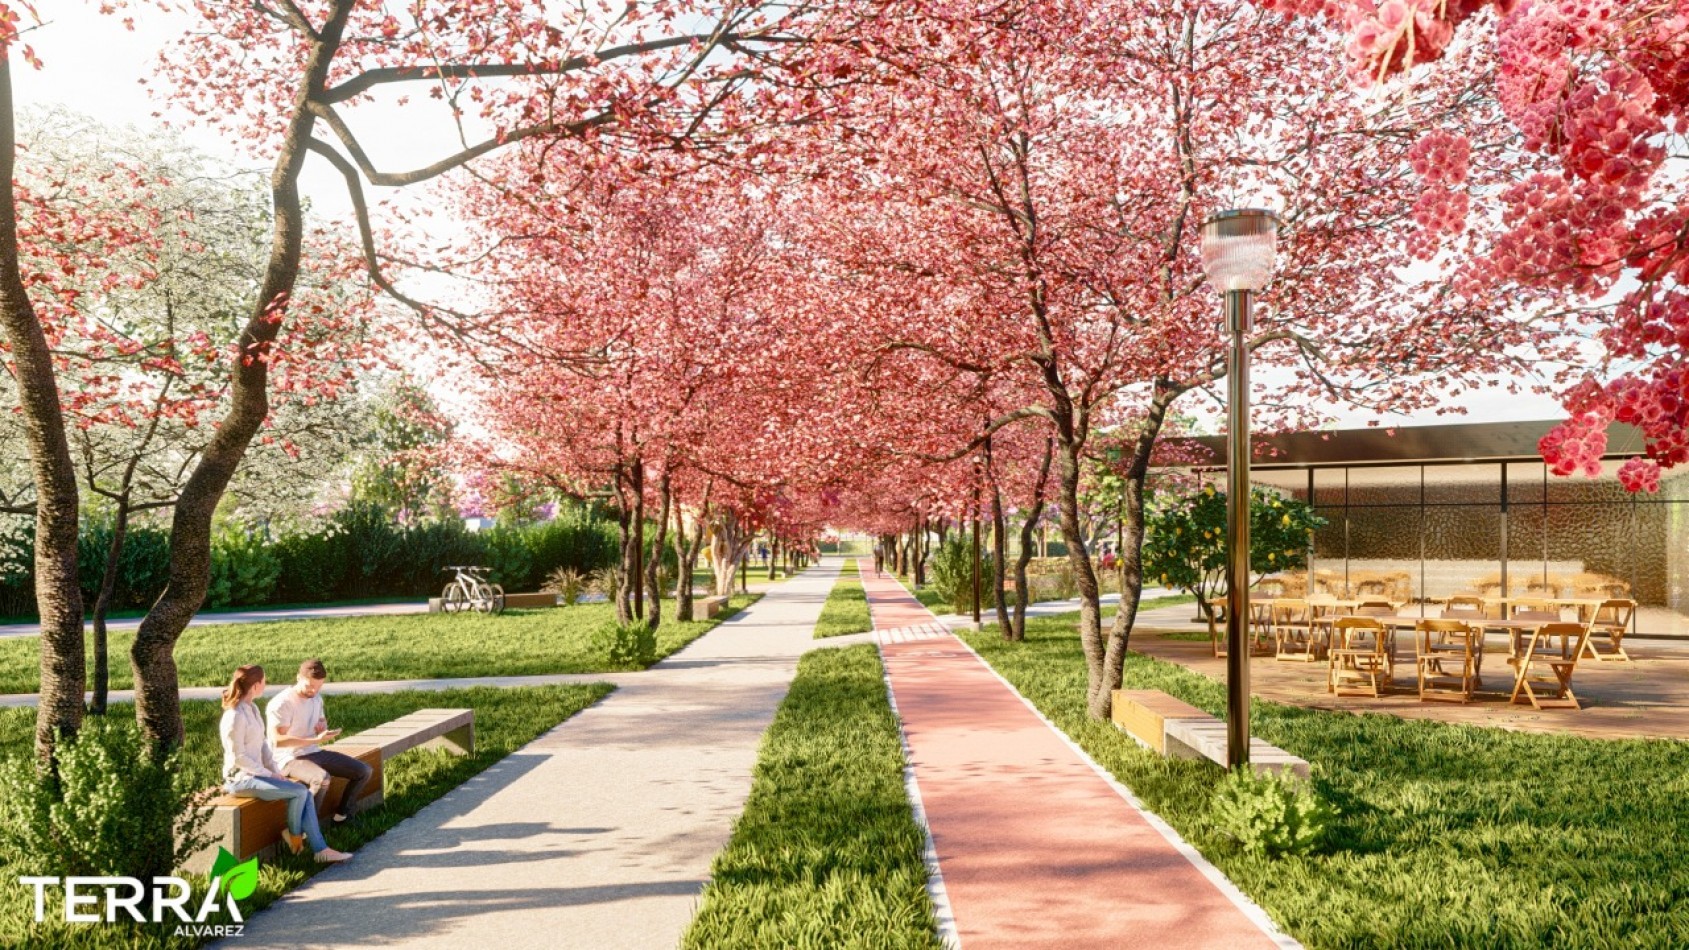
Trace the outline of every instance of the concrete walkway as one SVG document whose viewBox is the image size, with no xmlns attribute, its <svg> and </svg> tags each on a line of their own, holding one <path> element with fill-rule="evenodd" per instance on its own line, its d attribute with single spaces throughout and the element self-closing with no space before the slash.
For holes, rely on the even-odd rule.
<svg viewBox="0 0 1689 950">
<path fill-rule="evenodd" d="M 214 625 L 260 623 L 297 620 L 341 619 L 355 617 L 421 614 L 427 611 L 426 600 L 414 602 L 346 605 L 315 607 L 264 609 L 200 613 L 189 622 L 190 627 Z M 0 637 L 39 636 L 39 623 L 0 624 Z M 141 618 L 123 618 L 108 620 L 108 630 L 115 632 L 132 632 L 140 626 Z"/>
<path fill-rule="evenodd" d="M 842 562 L 835 557 L 772 589 L 761 601 L 645 673 L 614 677 L 622 687 L 602 702 L 567 721 L 365 846 L 352 862 L 326 870 L 252 919 L 243 938 L 229 943 L 240 948 L 382 946 L 521 948 L 673 948 L 690 922 L 712 860 L 726 842 L 747 797 L 760 740 L 789 686 L 801 653 L 833 643 L 812 640 L 812 630 Z"/>
<path fill-rule="evenodd" d="M 988 948 L 1259 948 L 1296 945 L 1273 929 L 1269 919 L 1163 823 L 1145 811 L 956 638 L 892 578 L 868 575 L 863 578 L 948 901 L 957 936 L 965 950 Z"/>
</svg>

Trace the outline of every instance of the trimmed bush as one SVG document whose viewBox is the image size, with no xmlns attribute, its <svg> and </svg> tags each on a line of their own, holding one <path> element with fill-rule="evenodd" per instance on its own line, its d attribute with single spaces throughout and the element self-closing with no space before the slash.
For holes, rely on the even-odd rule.
<svg viewBox="0 0 1689 950">
<path fill-rule="evenodd" d="M 205 844 L 203 829 L 208 815 L 190 806 L 199 789 L 182 774 L 179 751 L 161 762 L 151 760 L 135 722 L 129 716 L 89 717 L 78 735 L 58 742 L 56 775 L 41 775 L 32 752 L 15 752 L 0 763 L 0 865 L 28 869 L 29 873 L 62 876 L 130 876 L 144 878 L 167 874 Z"/>
</svg>

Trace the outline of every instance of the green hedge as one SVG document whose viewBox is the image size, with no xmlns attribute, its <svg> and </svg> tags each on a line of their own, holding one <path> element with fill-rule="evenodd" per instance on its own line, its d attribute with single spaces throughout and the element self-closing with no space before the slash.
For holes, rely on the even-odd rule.
<svg viewBox="0 0 1689 950">
<path fill-rule="evenodd" d="M 267 532 L 227 525 L 213 539 L 211 588 L 205 606 L 218 607 L 322 602 L 339 600 L 437 595 L 448 579 L 444 566 L 475 563 L 490 567 L 493 580 L 511 591 L 537 590 L 550 572 L 565 566 L 587 573 L 614 563 L 618 550 L 615 523 L 583 507 L 564 511 L 551 521 L 524 526 L 496 526 L 476 533 L 457 520 L 398 525 L 379 505 L 355 504 L 335 514 L 320 530 L 269 536 Z M 144 609 L 156 599 L 168 578 L 168 532 L 154 526 L 136 526 L 127 531 L 112 608 L 117 611 Z M 35 614 L 30 530 L 25 524 L 0 537 L 0 617 L 29 617 Z M 86 520 L 79 548 L 81 584 L 90 609 L 102 576 L 112 530 L 108 523 Z"/>
</svg>

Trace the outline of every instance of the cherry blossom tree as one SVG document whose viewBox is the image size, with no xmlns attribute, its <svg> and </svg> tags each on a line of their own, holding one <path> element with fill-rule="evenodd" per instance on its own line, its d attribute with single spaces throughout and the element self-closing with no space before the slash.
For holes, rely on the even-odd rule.
<svg viewBox="0 0 1689 950">
<path fill-rule="evenodd" d="M 1540 335 L 1530 324 L 1501 320 L 1491 301 L 1451 285 L 1403 280 L 1410 249 L 1398 234 L 1416 188 L 1410 131 L 1427 114 L 1471 123 L 1477 140 L 1489 146 L 1480 94 L 1452 80 L 1364 113 L 1336 89 L 1344 69 L 1336 54 L 1319 57 L 1316 27 L 1225 0 L 1155 4 L 1051 1 L 971 16 L 898 20 L 877 51 L 938 50 L 946 55 L 911 55 L 898 81 L 857 90 L 850 105 L 856 161 L 826 174 L 810 246 L 858 290 L 880 322 L 865 338 L 880 366 L 904 376 L 926 361 L 982 381 L 1012 379 L 1035 397 L 990 417 L 953 456 L 968 454 L 1006 428 L 1037 422 L 1055 443 L 1053 496 L 1081 596 L 1080 633 L 1087 661 L 1089 710 L 1105 717 L 1120 674 L 1141 584 L 1142 490 L 1152 452 L 1172 406 L 1188 393 L 1211 393 L 1224 373 L 1217 301 L 1198 269 L 1197 230 L 1206 213 L 1240 203 L 1272 202 L 1284 217 L 1279 274 L 1261 306 L 1256 362 L 1281 367 L 1289 390 L 1268 400 L 1256 423 L 1308 421 L 1310 400 L 1323 398 L 1404 409 L 1431 403 L 1435 392 L 1409 380 L 1461 368 L 1457 389 L 1473 374 L 1521 368 L 1515 345 Z M 1086 548 L 1080 485 L 1096 432 L 1127 427 L 1123 604 L 1111 631 L 1102 630 L 1097 574 Z M 1503 157 L 1473 173 L 1498 187 L 1514 167 Z"/>
<path fill-rule="evenodd" d="M 308 157 L 323 161 L 343 175 L 360 229 L 364 260 L 374 284 L 435 320 L 452 315 L 411 298 L 391 280 L 378 249 L 386 231 L 372 217 L 364 188 L 408 186 L 452 173 L 512 143 L 569 139 L 601 155 L 687 141 L 762 120 L 762 108 L 779 104 L 802 115 L 802 95 L 770 96 L 757 79 L 774 74 L 784 87 L 802 87 L 821 64 L 829 29 L 848 29 L 855 6 L 821 8 L 746 0 L 679 0 L 554 12 L 504 0 L 425 0 L 400 9 L 372 0 L 290 0 L 277 4 L 211 0 L 152 0 L 159 6 L 195 16 L 204 24 L 159 61 L 175 105 L 272 161 L 273 240 L 258 297 L 244 324 L 223 418 L 180 494 L 172 522 L 170 584 L 142 623 L 130 656 L 137 672 L 137 715 L 151 741 L 163 748 L 181 741 L 174 644 L 207 592 L 212 514 L 269 411 L 271 367 L 283 327 L 295 313 L 307 220 L 298 182 Z M 378 166 L 356 128 L 359 108 L 386 94 L 412 110 L 411 91 L 424 90 L 462 137 L 463 147 L 430 163 L 396 170 Z"/>
<path fill-rule="evenodd" d="M 256 283 L 262 259 L 265 210 L 260 192 L 224 178 L 201 157 L 158 137 L 111 130 L 61 111 L 33 116 L 25 122 L 19 182 L 34 199 L 19 206 L 28 234 L 23 265 L 50 294 L 40 311 L 52 346 L 75 460 L 85 490 L 110 512 L 112 530 L 93 610 L 93 712 L 104 712 L 108 675 L 105 622 L 131 517 L 171 508 L 210 431 L 201 421 L 215 412 L 228 379 L 229 311 Z M 300 289 L 303 316 L 287 351 L 278 358 L 278 402 L 259 454 L 299 460 L 300 446 L 339 432 L 345 412 L 325 413 L 315 408 L 348 392 L 367 348 L 342 334 L 325 333 L 311 312 L 332 312 L 342 319 L 368 306 L 358 289 L 318 285 L 313 277 Z M 0 490 L 14 512 L 29 513 L 30 484 Z M 102 223 L 106 231 L 134 235 L 134 240 L 98 243 L 77 221 Z M 303 359 L 314 364 L 308 374 L 293 368 Z M 334 280 L 335 266 L 317 272 Z M 319 458 L 311 445 L 303 457 Z"/>
</svg>

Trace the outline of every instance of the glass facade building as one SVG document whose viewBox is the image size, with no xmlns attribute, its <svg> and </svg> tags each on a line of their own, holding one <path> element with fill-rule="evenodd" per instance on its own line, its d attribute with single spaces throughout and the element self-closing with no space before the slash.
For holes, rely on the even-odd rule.
<svg viewBox="0 0 1689 950">
<path fill-rule="evenodd" d="M 1640 434 L 1623 425 L 1609 431 L 1609 453 L 1599 478 L 1553 476 L 1536 453 L 1535 443 L 1553 422 L 1442 426 L 1407 429 L 1293 434 L 1270 440 L 1254 462 L 1254 483 L 1309 502 L 1326 523 L 1311 539 L 1310 568 L 1289 579 L 1295 588 L 1355 596 L 1373 593 L 1422 604 L 1461 594 L 1597 599 L 1624 595 L 1637 602 L 1636 634 L 1689 636 L 1689 470 L 1667 470 L 1658 493 L 1627 493 L 1615 476 L 1624 459 L 1641 452 Z M 1225 473 L 1199 467 L 1199 478 L 1223 480 Z M 1202 439 L 1204 446 L 1224 453 L 1220 439 Z"/>
</svg>

